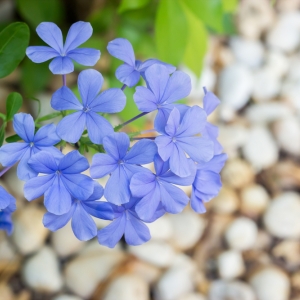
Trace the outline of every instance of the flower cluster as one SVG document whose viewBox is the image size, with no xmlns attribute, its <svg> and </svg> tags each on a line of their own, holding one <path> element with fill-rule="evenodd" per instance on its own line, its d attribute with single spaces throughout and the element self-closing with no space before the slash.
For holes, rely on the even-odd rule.
<svg viewBox="0 0 300 300">
<path fill-rule="evenodd" d="M 50 124 L 43 126 L 29 114 L 19 113 L 14 116 L 13 125 L 15 132 L 23 141 L 8 143 L 0 148 L 0 163 L 8 169 L 18 162 L 17 175 L 20 180 L 26 181 L 24 188 L 24 196 L 29 202 L 42 196 L 47 211 L 43 219 L 44 226 L 53 231 L 60 229 L 70 221 L 75 236 L 80 240 L 85 241 L 97 236 L 100 244 L 113 248 L 123 236 L 129 245 L 139 245 L 151 239 L 149 230 L 146 224 L 154 221 L 166 213 L 178 214 L 190 203 L 192 209 L 199 213 L 205 213 L 204 204 L 218 194 L 221 187 L 220 172 L 227 158 L 226 154 L 222 154 L 222 147 L 217 140 L 218 128 L 208 122 L 207 117 L 219 105 L 219 100 L 213 93 L 205 91 L 202 109 L 199 105 L 191 107 L 177 102 L 188 96 L 191 90 L 191 82 L 188 75 L 172 66 L 154 59 L 143 62 L 136 60 L 131 43 L 125 39 L 117 38 L 109 43 L 107 49 L 110 54 L 124 62 L 116 71 L 116 77 L 124 85 L 120 88 L 111 88 L 101 92 L 104 80 L 102 74 L 95 70 L 88 69 L 81 72 L 78 77 L 79 100 L 66 84 L 66 75 L 74 70 L 73 60 L 88 67 L 94 65 L 100 57 L 100 51 L 87 48 L 76 48 L 91 36 L 93 30 L 88 22 L 77 22 L 71 26 L 64 44 L 61 31 L 54 23 L 44 22 L 37 27 L 37 33 L 49 46 L 27 47 L 27 56 L 34 62 L 39 63 L 54 58 L 49 67 L 54 74 L 63 74 L 63 86 L 52 95 L 51 106 L 62 117 L 57 126 Z M 146 86 L 136 86 L 133 100 L 141 113 L 134 118 L 114 128 L 109 121 L 106 114 L 118 113 L 124 109 L 126 102 L 126 97 L 123 91 L 126 87 L 134 87 L 143 77 Z M 156 110 L 153 135 L 145 138 L 139 137 L 143 132 L 129 134 L 119 131 L 132 121 Z M 12 233 L 11 213 L 15 210 L 15 199 L 0 186 L 0 228 Z M 107 227 L 98 230 L 94 218 L 98 218 L 112 221 Z M 179 186 L 192 186 L 191 200 Z M 100 184 L 98 179 L 109 176 L 104 189 Z M 66 142 L 76 150 L 64 153 Z M 146 165 L 153 163 L 153 173 Z M 87 156 L 91 158 L 91 166 L 85 155 L 90 152 Z M 85 173 L 89 169 L 90 176 Z"/>
</svg>

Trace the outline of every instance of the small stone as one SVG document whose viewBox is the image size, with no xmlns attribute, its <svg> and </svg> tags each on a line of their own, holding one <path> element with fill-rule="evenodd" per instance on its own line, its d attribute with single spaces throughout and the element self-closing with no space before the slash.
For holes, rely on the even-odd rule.
<svg viewBox="0 0 300 300">
<path fill-rule="evenodd" d="M 240 252 L 235 250 L 229 250 L 221 253 L 218 257 L 218 267 L 219 273 L 221 278 L 226 279 L 232 279 L 240 276 L 244 274 L 245 268 L 242 256 Z"/>
<path fill-rule="evenodd" d="M 147 283 L 141 278 L 133 274 L 126 274 L 116 278 L 109 286 L 107 290 L 103 299 L 104 300 L 149 300 L 149 287 Z"/>
<path fill-rule="evenodd" d="M 274 128 L 274 132 L 278 142 L 282 149 L 286 151 L 288 153 L 294 155 L 299 155 L 300 151 L 300 124 L 299 120 L 295 117 L 293 116 L 289 116 L 289 117 L 279 121 L 275 124 Z"/>
<path fill-rule="evenodd" d="M 59 263 L 55 253 L 51 248 L 45 246 L 38 252 L 33 256 L 29 258 L 25 263 L 23 267 L 22 272 L 24 280 L 28 286 L 37 291 L 42 292 L 56 292 L 61 289 L 63 284 L 63 280 L 60 273 L 59 267 Z"/>
<path fill-rule="evenodd" d="M 137 259 L 130 263 L 130 271 L 136 275 L 143 279 L 148 283 L 151 284 L 157 281 L 161 274 L 161 270 L 157 267 L 151 264 L 141 261 Z"/>
<path fill-rule="evenodd" d="M 175 300 L 206 300 L 207 298 L 203 295 L 199 293 L 188 293 L 177 299 Z"/>
<path fill-rule="evenodd" d="M 270 248 L 273 241 L 272 236 L 271 238 L 270 234 L 265 231 L 261 230 L 258 231 L 258 232 L 256 241 L 253 247 L 253 249 L 264 250 L 266 250 Z"/>
<path fill-rule="evenodd" d="M 227 161 L 221 173 L 222 175 L 223 180 L 223 184 L 237 189 L 242 188 L 250 184 L 254 179 L 254 171 L 252 167 L 245 161 L 241 159 L 237 158 L 236 159 L 232 159 Z"/>
<path fill-rule="evenodd" d="M 225 233 L 225 238 L 230 248 L 243 251 L 246 250 L 250 249 L 254 246 L 257 236 L 257 231 L 258 231 L 256 223 L 250 219 L 245 217 L 239 217 L 232 222 L 226 230 Z"/>
<path fill-rule="evenodd" d="M 249 216 L 257 216 L 263 213 L 267 208 L 269 204 L 270 200 L 269 196 L 267 192 L 263 186 L 256 184 L 252 184 L 252 185 L 245 187 L 241 192 L 241 211 L 245 214 Z"/>
<path fill-rule="evenodd" d="M 298 194 L 293 192 L 287 192 L 280 195 L 272 201 L 270 205 L 266 211 L 264 215 L 264 223 L 267 230 L 274 236 L 280 238 L 300 238 L 300 217 L 299 219 L 300 211 L 300 199 Z"/>
<path fill-rule="evenodd" d="M 262 44 L 259 40 L 248 39 L 241 37 L 234 37 L 230 39 L 230 45 L 236 59 L 243 64 L 244 64 L 252 68 L 256 68 L 260 66 L 262 64 L 264 57 L 264 48 Z"/>
<path fill-rule="evenodd" d="M 269 51 L 267 54 L 265 68 L 269 70 L 269 72 L 273 74 L 278 77 L 283 77 L 287 72 L 289 68 L 290 64 L 288 57 L 284 55 L 281 51 Z"/>
<path fill-rule="evenodd" d="M 282 14 L 279 18 L 277 22 L 270 32 L 268 33 L 267 38 L 267 42 L 270 47 L 289 53 L 294 51 L 298 46 L 300 41 L 300 37 L 299 33 L 300 31 L 300 12 L 290 12 L 288 13 Z"/>
<path fill-rule="evenodd" d="M 215 280 L 217 281 L 213 281 L 210 287 L 209 292 L 209 299 L 212 300 L 256 300 L 256 297 L 251 287 L 247 284 L 241 281 L 235 281 Z"/>
<path fill-rule="evenodd" d="M 277 146 L 272 136 L 267 128 L 263 126 L 255 126 L 250 129 L 248 137 L 248 141 L 246 143 L 243 148 L 243 153 L 245 157 L 258 172 L 262 170 L 270 167 L 276 163 L 279 155 L 279 151 Z"/>
<path fill-rule="evenodd" d="M 13 293 L 11 289 L 8 285 L 4 285 L 6 284 L 2 282 L 0 285 L 0 291 L 1 299 L 6 300 L 15 300 L 14 294 Z"/>
<path fill-rule="evenodd" d="M 257 296 L 258 300 L 288 300 L 290 292 L 290 282 L 288 276 L 280 269 L 276 267 L 270 266 L 262 269 L 256 272 L 251 276 L 249 281 L 255 292 Z"/>
<path fill-rule="evenodd" d="M 298 271 L 294 273 L 291 277 L 291 283 L 293 288 L 299 291 L 300 289 L 300 271 Z"/>
<path fill-rule="evenodd" d="M 80 250 L 84 245 L 84 243 L 76 238 L 72 230 L 70 221 L 69 223 L 68 221 L 67 225 L 57 231 L 53 233 L 52 234 L 51 241 L 54 248 L 57 253 L 60 257 L 66 257 L 70 255 L 74 254 L 80 251 Z"/>
<path fill-rule="evenodd" d="M 15 260 L 17 255 L 16 252 L 16 251 L 4 232 L 2 231 L 0 231 L 0 261 L 8 261 Z"/>
<path fill-rule="evenodd" d="M 239 199 L 234 189 L 224 186 L 223 186 L 220 191 L 218 195 L 211 201 L 212 208 L 216 213 L 225 214 L 231 214 L 238 210 L 239 206 Z"/>
<path fill-rule="evenodd" d="M 150 231 L 151 237 L 151 239 L 156 240 L 154 239 L 161 240 L 170 240 L 172 236 L 173 232 L 172 223 L 169 217 L 167 214 L 165 215 L 153 222 L 148 224 L 147 225 Z"/>
<path fill-rule="evenodd" d="M 195 245 L 200 239 L 204 232 L 207 223 L 205 219 L 201 217 L 193 211 L 185 210 L 180 214 L 174 215 L 170 215 L 171 224 L 173 231 L 173 233 L 171 241 L 173 246 L 179 250 L 184 251 L 189 249 L 195 246 Z"/>
<path fill-rule="evenodd" d="M 14 231 L 12 235 L 12 239 L 14 243 L 22 254 L 25 255 L 32 253 L 40 249 L 44 243 L 49 233 L 48 229 L 43 226 L 42 220 L 45 210 L 41 208 L 34 205 L 27 205 L 22 209 L 17 211 L 13 214 L 14 226 Z"/>
<path fill-rule="evenodd" d="M 171 265 L 175 256 L 175 253 L 173 248 L 167 243 L 161 240 L 150 240 L 150 241 L 146 243 L 139 246 L 129 246 L 128 249 L 129 252 L 134 255 L 140 259 L 159 267 L 167 267 Z"/>
<path fill-rule="evenodd" d="M 81 300 L 83 299 L 76 296 L 63 294 L 63 295 L 56 296 L 56 297 L 51 300 Z"/>
</svg>

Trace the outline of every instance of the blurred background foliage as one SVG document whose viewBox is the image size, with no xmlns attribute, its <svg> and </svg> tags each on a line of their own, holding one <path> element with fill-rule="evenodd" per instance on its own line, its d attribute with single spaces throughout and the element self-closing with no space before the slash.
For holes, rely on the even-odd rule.
<svg viewBox="0 0 300 300">
<path fill-rule="evenodd" d="M 38 93 L 48 88 L 53 76 L 48 69 L 49 61 L 41 64 L 32 63 L 25 55 L 26 45 L 43 45 L 43 41 L 37 36 L 35 29 L 39 23 L 46 21 L 56 23 L 62 30 L 65 37 L 71 24 L 77 21 L 82 20 L 90 22 L 94 30 L 93 36 L 80 47 L 90 47 L 100 49 L 102 54 L 99 63 L 95 66 L 106 78 L 107 87 L 122 87 L 114 75 L 116 69 L 122 62 L 108 55 L 106 48 L 108 42 L 117 37 L 122 37 L 127 39 L 132 43 L 137 59 L 157 58 L 177 66 L 183 65 L 192 71 L 196 76 L 200 76 L 203 62 L 208 46 L 208 34 L 226 35 L 235 34 L 234 15 L 238 0 L 89 0 L 24 0 L 8 1 L 2 0 L 0 3 L 11 2 L 14 7 L 11 15 L 5 15 L 2 10 L 0 41 L 0 78 L 5 77 L 15 69 L 20 62 L 21 78 L 18 90 L 25 98 L 30 99 L 37 97 Z M 127 106 L 121 114 L 121 119 L 127 119 L 137 114 L 137 109 L 132 99 L 134 89 L 126 89 L 127 99 Z M 80 71 L 83 66 L 75 65 L 76 71 Z M 138 127 L 142 125 L 137 122 Z"/>
</svg>

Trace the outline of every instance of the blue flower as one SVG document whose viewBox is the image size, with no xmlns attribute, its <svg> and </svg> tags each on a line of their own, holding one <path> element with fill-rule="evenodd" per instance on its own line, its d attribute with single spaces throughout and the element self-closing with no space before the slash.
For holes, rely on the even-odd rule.
<svg viewBox="0 0 300 300">
<path fill-rule="evenodd" d="M 77 142 L 80 138 L 86 126 L 87 128 L 90 140 L 96 144 L 101 144 L 104 136 L 114 133 L 114 131 L 110 123 L 103 117 L 98 114 L 99 112 L 106 113 L 113 113 L 120 112 L 124 107 L 126 103 L 126 97 L 122 90 L 117 88 L 109 89 L 99 94 L 103 83 L 103 77 L 98 71 L 90 69 L 80 72 L 78 79 L 78 86 L 82 101 L 82 104 L 69 88 L 64 86 L 54 93 L 51 100 L 51 105 L 54 110 L 74 110 L 77 111 L 67 116 L 60 121 L 57 126 L 57 134 L 64 140 L 73 143 Z"/>
<path fill-rule="evenodd" d="M 113 56 L 123 61 L 125 63 L 117 68 L 116 73 L 116 78 L 121 82 L 125 84 L 130 87 L 132 87 L 137 84 L 139 80 L 141 75 L 144 77 L 144 74 L 147 68 L 154 64 L 160 64 L 165 66 L 169 75 L 177 69 L 174 66 L 167 64 L 155 59 L 150 59 L 143 62 L 135 59 L 135 55 L 131 43 L 127 40 L 123 38 L 118 38 L 108 43 L 107 49 L 109 53 Z"/>
<path fill-rule="evenodd" d="M 12 233 L 13 229 L 13 225 L 11 217 L 12 211 L 13 213 L 16 209 L 16 201 L 14 197 L 7 192 L 4 188 L 0 186 L 0 230 L 5 230 L 9 236 Z"/>
<path fill-rule="evenodd" d="M 151 239 L 150 233 L 148 227 L 144 223 L 138 216 L 135 211 L 135 206 L 139 199 L 135 198 L 131 198 L 129 202 L 123 205 L 119 206 L 112 205 L 115 215 L 114 221 L 106 227 L 98 231 L 98 240 L 100 244 L 108 247 L 113 248 L 122 237 L 124 234 L 126 243 L 130 245 L 138 245 L 142 244 L 146 242 Z M 164 214 L 164 210 L 160 207 L 159 207 L 152 219 L 144 222 L 150 223 L 154 221 L 160 217 Z"/>
<path fill-rule="evenodd" d="M 41 151 L 46 151 L 51 153 L 56 157 L 60 155 L 60 151 L 56 148 L 52 146 L 60 142 L 60 139 L 56 133 L 56 126 L 52 124 L 49 124 L 40 128 L 35 135 L 35 126 L 34 121 L 31 115 L 23 113 L 19 113 L 14 116 L 13 125 L 15 132 L 25 141 L 6 144 L 0 148 L 0 163 L 4 166 L 10 167 L 20 160 L 17 170 L 17 175 L 20 180 L 28 180 L 33 177 L 37 176 L 37 172 L 30 168 L 28 161 L 32 155 L 36 154 Z"/>
<path fill-rule="evenodd" d="M 102 201 L 98 201 L 103 195 L 103 189 L 101 185 L 94 181 L 94 190 L 91 196 L 87 200 L 72 199 L 72 205 L 70 211 L 65 214 L 61 215 L 56 215 L 48 212 L 44 215 L 43 222 L 44 226 L 53 231 L 55 231 L 63 227 L 72 219 L 71 223 L 72 229 L 75 235 L 78 239 L 82 241 L 86 241 L 91 239 L 97 235 L 97 227 L 91 215 L 97 218 L 108 220 L 112 220 L 114 217 L 112 206 L 110 203 Z"/>
<path fill-rule="evenodd" d="M 170 76 L 166 67 L 162 65 L 154 64 L 145 71 L 145 76 L 148 88 L 140 86 L 136 87 L 136 91 L 133 97 L 138 109 L 143 112 L 150 112 L 156 110 L 158 110 L 154 123 L 156 128 L 162 130 L 167 121 L 169 114 L 175 106 L 181 111 L 186 110 L 187 106 L 173 103 L 188 96 L 191 90 L 191 81 L 189 76 L 183 72 L 177 71 Z"/>
<path fill-rule="evenodd" d="M 162 206 L 165 211 L 174 214 L 176 214 L 182 211 L 189 201 L 189 197 L 179 188 L 172 184 L 187 186 L 193 183 L 195 177 L 196 167 L 195 163 L 189 160 L 190 168 L 194 171 L 190 176 L 183 178 L 176 175 L 169 169 L 169 162 L 164 162 L 157 154 L 154 160 L 154 164 L 156 172 L 156 175 L 149 172 L 137 173 L 131 178 L 130 189 L 134 197 L 143 198 L 135 205 L 135 210 L 139 217 L 144 220 L 151 219 L 160 205 Z"/>
<path fill-rule="evenodd" d="M 163 161 L 167 161 L 169 158 L 170 168 L 172 172 L 181 177 L 186 177 L 192 174 L 188 158 L 186 156 L 187 153 L 191 159 L 196 162 L 201 162 L 210 160 L 213 155 L 213 142 L 209 139 L 198 136 L 206 125 L 206 114 L 202 108 L 195 106 L 188 109 L 180 122 L 181 117 L 179 110 L 175 107 L 170 114 L 167 122 L 165 126 L 164 132 L 159 132 L 163 135 L 156 137 L 155 141 L 157 145 L 159 154 Z"/>
<path fill-rule="evenodd" d="M 83 200 L 87 199 L 92 195 L 94 188 L 93 180 L 89 177 L 80 173 L 89 168 L 89 164 L 86 158 L 77 151 L 72 151 L 67 154 L 57 161 L 54 156 L 49 153 L 42 151 L 32 157 L 28 162 L 31 168 L 38 173 L 42 173 L 47 175 L 35 177 L 26 182 L 24 189 L 24 195 L 27 200 L 31 201 L 45 194 L 44 197 L 44 204 L 48 211 L 56 215 L 61 215 L 70 211 L 72 204 L 72 197 L 76 199 Z"/>
<path fill-rule="evenodd" d="M 191 200 L 191 206 L 193 210 L 199 213 L 205 213 L 206 211 L 204 203 L 209 201 L 218 194 L 221 188 L 222 184 L 221 179 L 219 173 L 223 167 L 227 158 L 227 154 L 222 154 L 216 155 L 209 161 L 204 163 L 198 163 L 196 176 L 194 182 L 193 181 Z"/>
<path fill-rule="evenodd" d="M 108 201 L 117 205 L 123 204 L 129 201 L 131 196 L 130 190 L 129 188 L 130 180 L 134 173 L 139 172 L 149 172 L 149 170 L 140 166 L 142 164 L 147 164 L 153 161 L 154 156 L 157 152 L 157 148 L 154 142 L 150 140 L 144 139 L 138 142 L 127 152 L 130 145 L 129 137 L 124 133 L 114 133 L 113 135 L 105 137 L 103 140 L 103 144 L 106 154 L 100 153 L 93 156 L 90 172 L 92 178 L 101 178 L 106 175 L 111 174 L 111 175 L 106 185 L 104 195 Z"/>
<path fill-rule="evenodd" d="M 36 63 L 41 63 L 53 58 L 54 58 L 50 64 L 49 68 L 53 74 L 67 74 L 73 72 L 74 68 L 73 60 L 80 64 L 87 66 L 94 66 L 100 57 L 100 51 L 95 49 L 87 48 L 76 48 L 85 42 L 91 37 L 93 30 L 89 22 L 78 21 L 71 26 L 67 35 L 65 42 L 63 46 L 63 39 L 61 30 L 59 29 L 57 25 L 51 22 L 42 22 L 36 29 L 37 33 L 42 40 L 47 43 L 50 47 L 46 46 L 32 46 L 27 48 L 26 53 L 30 60 Z"/>
</svg>

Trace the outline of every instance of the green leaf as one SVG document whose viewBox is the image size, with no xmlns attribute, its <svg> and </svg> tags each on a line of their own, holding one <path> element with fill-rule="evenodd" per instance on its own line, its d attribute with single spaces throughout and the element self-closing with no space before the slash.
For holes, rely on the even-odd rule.
<svg viewBox="0 0 300 300">
<path fill-rule="evenodd" d="M 61 20 L 63 15 L 63 6 L 62 1 L 58 0 L 17 0 L 17 9 L 20 14 L 34 29 L 42 22 L 50 21 L 58 24 Z"/>
<path fill-rule="evenodd" d="M 16 134 L 16 135 L 11 136 L 5 139 L 7 143 L 17 142 L 23 139 L 20 137 Z"/>
<path fill-rule="evenodd" d="M 29 42 L 29 35 L 30 35 L 28 26 L 24 23 L 18 22 L 13 23 L 0 32 L 0 79 L 10 74 L 19 64 L 25 56 L 25 52 Z"/>
<path fill-rule="evenodd" d="M 188 31 L 187 21 L 181 6 L 178 0 L 160 0 L 158 8 L 155 23 L 155 37 L 159 58 L 164 61 L 172 64 L 177 65 L 181 62 L 184 54 L 187 42 L 187 29 Z"/>
<path fill-rule="evenodd" d="M 17 92 L 13 92 L 8 95 L 6 102 L 6 120 L 9 121 L 13 119 L 13 117 L 18 111 L 21 107 L 23 102 L 22 96 L 18 93 Z"/>
<path fill-rule="evenodd" d="M 149 3 L 150 0 L 122 0 L 118 9 L 118 13 L 122 13 L 129 10 L 132 10 L 141 8 L 145 6 Z"/>
<path fill-rule="evenodd" d="M 189 69 L 190 69 L 197 75 L 195 76 L 200 76 L 202 70 L 204 57 L 207 51 L 208 45 L 208 35 L 205 27 L 203 22 L 196 17 L 189 9 L 185 7 L 183 1 L 183 8 L 187 18 L 189 27 L 188 36 L 188 42 L 185 53 L 183 61 Z"/>
<path fill-rule="evenodd" d="M 6 121 L 6 115 L 1 113 L 0 114 L 0 118 L 4 121 Z"/>
<path fill-rule="evenodd" d="M 223 33 L 223 7 L 222 0 L 184 0 L 185 4 L 196 17 L 201 20 L 209 27 L 219 33 Z M 229 0 L 225 0 L 223 1 L 227 1 Z"/>
<path fill-rule="evenodd" d="M 59 116 L 61 116 L 61 112 L 55 112 L 44 116 L 37 119 L 36 119 L 35 123 L 37 123 L 49 120 L 55 118 Z"/>
<path fill-rule="evenodd" d="M 40 114 L 41 110 L 41 101 L 38 99 L 34 97 L 30 97 L 29 100 L 36 101 L 38 104 L 38 111 L 37 118 Z"/>
<path fill-rule="evenodd" d="M 238 0 L 222 0 L 223 10 L 224 12 L 231 13 L 235 12 L 237 8 L 238 4 Z"/>
<path fill-rule="evenodd" d="M 3 123 L 0 129 L 0 147 L 3 145 L 5 133 L 6 123 Z"/>
</svg>

